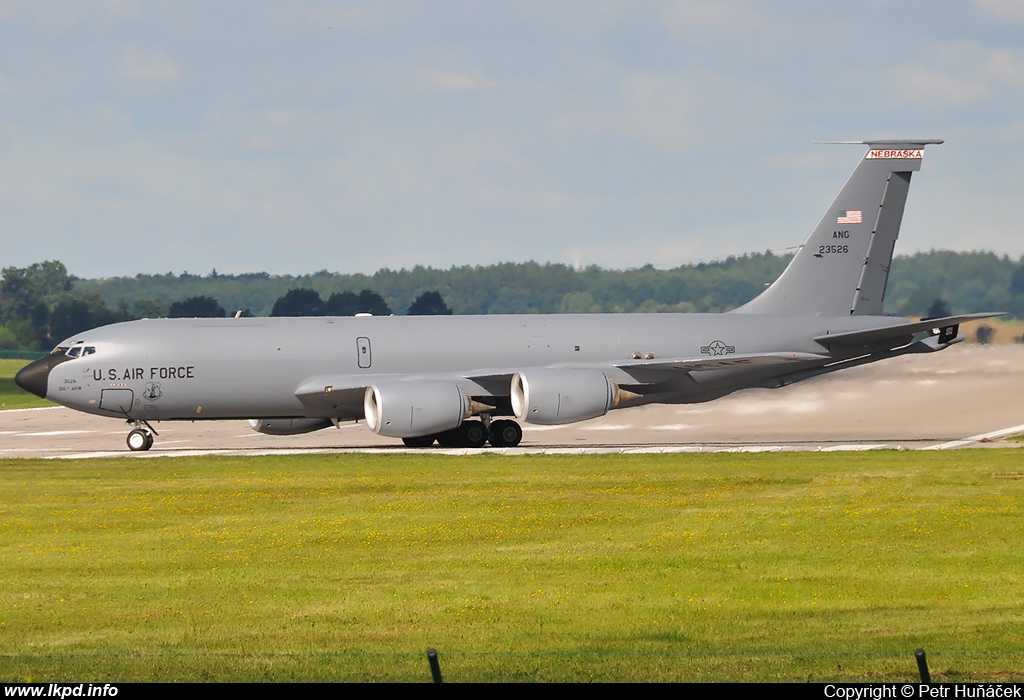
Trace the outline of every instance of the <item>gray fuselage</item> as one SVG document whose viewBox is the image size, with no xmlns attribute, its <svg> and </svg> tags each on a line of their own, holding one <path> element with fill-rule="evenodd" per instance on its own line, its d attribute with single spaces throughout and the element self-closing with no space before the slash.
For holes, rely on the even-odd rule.
<svg viewBox="0 0 1024 700">
<path fill-rule="evenodd" d="M 624 404 L 700 401 L 773 377 L 788 375 L 822 362 L 734 368 L 690 373 L 679 369 L 645 368 L 635 360 L 729 356 L 733 354 L 780 352 L 828 353 L 828 349 L 812 338 L 825 334 L 905 323 L 903 319 L 887 317 L 818 318 L 724 314 L 621 314 L 609 315 L 185 319 L 142 320 L 98 328 L 70 338 L 61 347 L 77 344 L 91 351 L 51 368 L 45 397 L 61 404 L 90 413 L 141 420 L 184 420 L 267 417 L 318 417 L 351 420 L 363 418 L 362 391 L 374 381 L 445 381 L 457 384 L 470 396 L 508 396 L 507 376 L 532 367 L 594 368 L 603 371 L 615 383 L 648 387 L 640 397 Z M 333 406 L 311 405 L 297 398 L 297 389 L 321 378 L 338 388 L 338 400 Z M 836 360 L 854 354 L 846 347 Z"/>
</svg>

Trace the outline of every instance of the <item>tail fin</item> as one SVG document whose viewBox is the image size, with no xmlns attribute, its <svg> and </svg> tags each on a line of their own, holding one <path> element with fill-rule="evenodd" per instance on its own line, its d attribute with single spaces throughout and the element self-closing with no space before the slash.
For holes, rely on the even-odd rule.
<svg viewBox="0 0 1024 700">
<path fill-rule="evenodd" d="M 819 316 L 880 315 L 894 247 L 899 233 L 912 172 L 920 170 L 924 145 L 941 144 L 942 140 L 898 140 L 847 142 L 867 145 L 869 149 L 815 228 L 781 276 L 759 296 L 733 312 L 751 314 Z"/>
</svg>

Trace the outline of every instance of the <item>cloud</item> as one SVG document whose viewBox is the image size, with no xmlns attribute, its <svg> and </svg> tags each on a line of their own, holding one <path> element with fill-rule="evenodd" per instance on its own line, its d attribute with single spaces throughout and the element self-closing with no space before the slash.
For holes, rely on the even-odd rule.
<svg viewBox="0 0 1024 700">
<path fill-rule="evenodd" d="M 1024 90 L 1024 60 L 1013 50 L 996 48 L 988 49 L 973 45 L 954 47 L 947 47 L 941 52 L 939 61 L 942 67 L 904 66 L 893 68 L 890 73 L 895 89 L 904 100 L 912 104 L 957 107 L 992 99 L 998 99 L 1006 90 L 1005 86 L 1018 91 Z"/>
<path fill-rule="evenodd" d="M 991 96 L 991 91 L 981 80 L 963 78 L 917 66 L 904 66 L 890 69 L 890 74 L 896 91 L 903 100 L 914 104 L 944 106 L 961 106 L 986 99 Z"/>
<path fill-rule="evenodd" d="M 1024 19 L 1024 0 L 975 0 L 975 3 L 984 10 L 1002 19 Z"/>
<path fill-rule="evenodd" d="M 987 72 L 993 77 L 1002 82 L 1020 89 L 1024 89 L 1024 62 L 1017 58 L 1009 50 L 997 50 L 992 52 L 985 67 Z"/>
<path fill-rule="evenodd" d="M 134 47 L 129 47 L 124 54 L 120 70 L 121 75 L 133 81 L 147 83 L 168 83 L 177 80 L 180 75 L 180 69 L 172 59 L 158 49 L 145 53 Z"/>
<path fill-rule="evenodd" d="M 662 22 L 674 35 L 689 29 L 711 27 L 720 27 L 735 30 L 749 29 L 760 25 L 760 19 L 751 7 L 723 0 L 676 0 L 662 13 Z"/>
<path fill-rule="evenodd" d="M 429 86 L 446 91 L 461 92 L 492 88 L 497 86 L 496 82 L 480 77 L 466 74 L 438 71 L 429 71 L 424 78 Z"/>
<path fill-rule="evenodd" d="M 284 109 L 279 109 L 275 110 L 267 110 L 263 115 L 267 121 L 278 126 L 289 126 L 293 120 L 293 115 L 291 111 Z"/>
<path fill-rule="evenodd" d="M 100 0 L 100 4 L 111 14 L 120 15 L 134 14 L 138 12 L 139 8 L 139 4 L 138 0 Z"/>
<path fill-rule="evenodd" d="M 337 28 L 368 24 L 379 20 L 375 13 L 365 9 L 345 9 L 334 7 L 319 7 L 305 11 L 306 15 L 316 23 L 331 28 Z"/>
<path fill-rule="evenodd" d="M 605 133 L 622 135 L 661 147 L 672 149 L 683 149 L 699 140 L 699 136 L 692 122 L 698 97 L 695 92 L 679 81 L 652 75 L 632 75 L 624 78 L 619 86 L 618 109 L 601 113 L 596 110 L 587 109 L 585 115 L 565 117 L 556 120 L 556 128 L 595 133 Z"/>
</svg>

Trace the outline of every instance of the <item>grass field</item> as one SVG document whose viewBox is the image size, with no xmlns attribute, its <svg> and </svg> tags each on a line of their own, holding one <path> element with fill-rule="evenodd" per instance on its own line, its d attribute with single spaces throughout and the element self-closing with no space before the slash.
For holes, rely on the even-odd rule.
<svg viewBox="0 0 1024 700">
<path fill-rule="evenodd" d="M 8 409 L 50 406 L 54 404 L 24 391 L 15 385 L 13 378 L 19 369 L 28 364 L 27 360 L 0 359 L 0 410 Z"/>
<path fill-rule="evenodd" d="M 338 455 L 60 461 L 0 460 L 0 678 L 7 680 L 429 680 L 424 650 L 437 647 L 447 680 L 916 680 L 913 648 L 925 647 L 938 680 L 1024 680 L 1024 454 L 1019 449 L 940 452 L 559 456 Z"/>
</svg>

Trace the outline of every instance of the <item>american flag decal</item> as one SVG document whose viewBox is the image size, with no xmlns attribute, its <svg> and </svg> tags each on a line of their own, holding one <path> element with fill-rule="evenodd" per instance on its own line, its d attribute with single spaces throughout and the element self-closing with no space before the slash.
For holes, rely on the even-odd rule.
<svg viewBox="0 0 1024 700">
<path fill-rule="evenodd" d="M 862 210 L 848 210 L 843 212 L 839 212 L 837 218 L 837 224 L 862 224 Z"/>
</svg>

